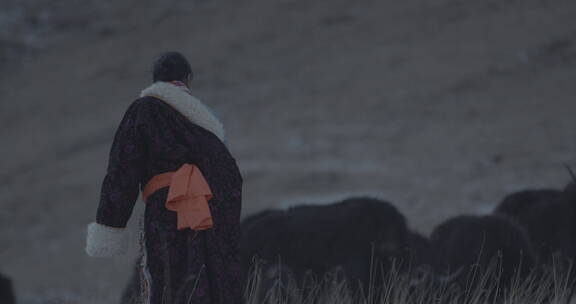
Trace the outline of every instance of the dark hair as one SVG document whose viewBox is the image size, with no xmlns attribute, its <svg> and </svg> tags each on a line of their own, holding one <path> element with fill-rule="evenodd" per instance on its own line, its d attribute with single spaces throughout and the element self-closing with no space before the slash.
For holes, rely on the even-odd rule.
<svg viewBox="0 0 576 304">
<path fill-rule="evenodd" d="M 190 65 L 188 61 L 181 53 L 177 52 L 165 52 L 159 56 L 154 63 L 153 70 L 153 82 L 162 81 L 172 81 L 176 80 L 185 82 L 191 80 L 193 75 Z"/>
</svg>

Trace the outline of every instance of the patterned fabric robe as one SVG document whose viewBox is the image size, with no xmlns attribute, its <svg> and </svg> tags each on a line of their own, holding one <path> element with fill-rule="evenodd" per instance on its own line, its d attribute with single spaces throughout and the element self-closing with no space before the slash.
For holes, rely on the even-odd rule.
<svg viewBox="0 0 576 304">
<path fill-rule="evenodd" d="M 154 175 L 169 171 L 175 171 L 184 163 L 194 163 L 203 173 L 213 193 L 213 198 L 208 202 L 214 226 L 207 230 L 177 230 L 176 212 L 167 210 L 164 204 L 168 193 L 168 186 L 157 191 L 147 199 L 144 216 L 142 257 L 143 263 L 141 302 L 154 304 L 207 303 L 242 303 L 241 293 L 239 249 L 242 178 L 235 160 L 225 145 L 222 125 L 206 106 L 178 86 L 164 82 L 157 82 L 142 92 L 142 96 L 129 106 L 116 132 L 110 153 L 107 173 L 103 181 L 100 201 L 95 222 L 89 225 L 86 250 L 90 256 L 112 256 L 123 253 L 126 247 L 125 228 L 141 190 Z"/>
</svg>

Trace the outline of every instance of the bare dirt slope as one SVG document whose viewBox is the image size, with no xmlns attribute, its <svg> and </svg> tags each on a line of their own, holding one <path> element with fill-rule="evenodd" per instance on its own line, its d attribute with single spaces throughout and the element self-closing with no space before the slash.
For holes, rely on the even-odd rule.
<svg viewBox="0 0 576 304">
<path fill-rule="evenodd" d="M 0 270 L 14 278 L 21 303 L 115 303 L 123 287 L 134 255 L 112 261 L 91 259 L 84 255 L 85 224 L 93 220 L 112 138 L 125 109 L 148 84 L 151 58 L 163 50 L 180 50 L 189 56 L 197 72 L 194 92 L 214 109 L 225 123 L 230 146 L 245 177 L 244 215 L 263 208 L 303 202 L 326 202 L 352 194 L 371 194 L 390 200 L 405 213 L 411 226 L 426 233 L 441 221 L 456 214 L 488 212 L 505 193 L 527 187 L 560 187 L 569 179 L 561 164 L 576 163 L 576 22 L 576 2 L 559 0 L 401 1 L 359 1 L 252 0 L 246 1 L 198 1 L 188 6 L 177 0 L 171 10 L 128 6 L 135 1 L 118 1 L 123 9 L 98 22 L 115 26 L 96 31 L 68 30 L 55 35 L 53 42 L 0 81 L 0 158 Z M 140 203 L 130 227 L 134 227 L 142 207 Z"/>
</svg>

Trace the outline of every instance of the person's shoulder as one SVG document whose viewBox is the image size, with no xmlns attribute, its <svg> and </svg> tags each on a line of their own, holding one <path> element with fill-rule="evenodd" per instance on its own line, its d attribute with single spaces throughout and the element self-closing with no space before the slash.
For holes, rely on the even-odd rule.
<svg viewBox="0 0 576 304">
<path fill-rule="evenodd" d="M 147 115 L 147 113 L 153 113 L 161 110 L 163 106 L 162 104 L 163 102 L 157 98 L 152 96 L 142 96 L 132 101 L 129 105 L 126 111 L 128 113 L 132 113 L 136 115 Z"/>
<path fill-rule="evenodd" d="M 133 101 L 130 107 L 140 108 L 144 109 L 151 108 L 157 108 L 157 107 L 162 105 L 163 102 L 158 98 L 153 96 L 141 96 Z"/>
<path fill-rule="evenodd" d="M 125 111 L 123 120 L 135 122 L 136 124 L 147 123 L 155 119 L 156 115 L 155 114 L 162 110 L 161 101 L 151 96 L 143 96 L 133 100 L 128 106 Z"/>
</svg>

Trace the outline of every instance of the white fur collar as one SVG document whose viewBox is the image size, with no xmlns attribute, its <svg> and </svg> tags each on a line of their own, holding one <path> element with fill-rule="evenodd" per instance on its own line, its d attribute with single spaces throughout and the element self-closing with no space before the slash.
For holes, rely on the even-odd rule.
<svg viewBox="0 0 576 304">
<path fill-rule="evenodd" d="M 149 96 L 161 99 L 170 105 L 182 114 L 192 122 L 206 129 L 216 135 L 221 141 L 225 140 L 224 128 L 220 121 L 207 106 L 198 99 L 190 95 L 182 89 L 175 85 L 168 82 L 164 82 L 158 81 L 142 91 L 140 97 Z"/>
</svg>

